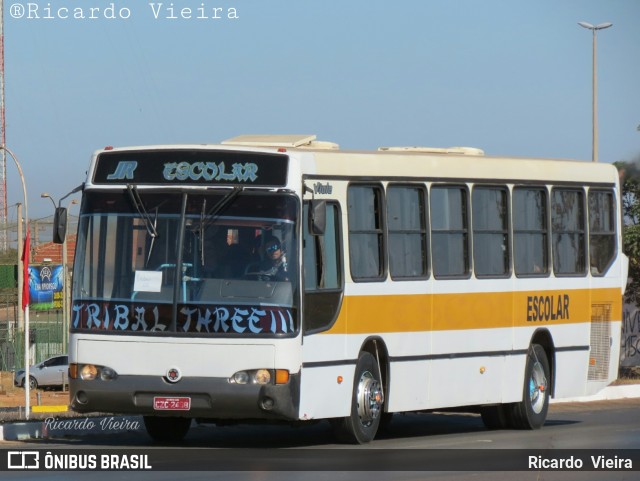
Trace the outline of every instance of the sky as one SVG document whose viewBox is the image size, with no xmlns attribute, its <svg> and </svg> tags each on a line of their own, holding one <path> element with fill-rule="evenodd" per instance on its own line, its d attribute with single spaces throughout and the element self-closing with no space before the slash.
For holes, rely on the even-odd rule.
<svg viewBox="0 0 640 481">
<path fill-rule="evenodd" d="M 576 22 L 614 23 L 597 35 L 599 154 L 600 162 L 640 160 L 640 1 L 634 0 L 181 0 L 150 2 L 145 0 L 5 0 L 4 6 L 6 143 L 21 163 L 28 192 L 28 213 L 30 220 L 52 215 L 53 205 L 39 194 L 47 191 L 57 200 L 84 181 L 92 152 L 103 147 L 179 143 L 216 143 L 239 134 L 316 134 L 318 139 L 335 142 L 345 149 L 375 149 L 380 146 L 479 147 L 489 155 L 592 159 L 592 34 Z M 23 202 L 19 173 L 11 158 L 7 157 L 8 220 L 16 220 L 15 202 Z"/>
</svg>

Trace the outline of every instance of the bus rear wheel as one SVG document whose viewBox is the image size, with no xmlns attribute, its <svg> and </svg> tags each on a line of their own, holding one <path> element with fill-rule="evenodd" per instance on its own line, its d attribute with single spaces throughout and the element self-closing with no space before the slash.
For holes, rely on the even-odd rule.
<svg viewBox="0 0 640 481">
<path fill-rule="evenodd" d="M 378 430 L 383 413 L 384 401 L 380 371 L 373 355 L 368 352 L 361 352 L 356 366 L 350 416 L 333 420 L 332 425 L 336 436 L 340 441 L 361 444 L 365 444 L 373 440 Z"/>
<path fill-rule="evenodd" d="M 493 405 L 489 406 L 483 406 L 481 409 L 481 418 L 486 428 L 492 430 L 508 429 L 511 425 L 511 421 L 509 415 L 509 411 L 510 405 Z"/>
<path fill-rule="evenodd" d="M 550 371 L 548 358 L 542 346 L 534 343 L 529 350 L 526 365 L 524 386 L 523 389 L 523 401 L 513 404 L 512 413 L 512 419 L 513 427 L 519 429 L 539 429 L 544 425 L 547 415 L 549 403 L 550 389 Z"/>
<path fill-rule="evenodd" d="M 146 430 L 149 435 L 154 441 L 166 443 L 173 443 L 181 441 L 185 437 L 189 430 L 191 425 L 191 418 L 169 417 L 145 416 L 143 417 Z"/>
</svg>

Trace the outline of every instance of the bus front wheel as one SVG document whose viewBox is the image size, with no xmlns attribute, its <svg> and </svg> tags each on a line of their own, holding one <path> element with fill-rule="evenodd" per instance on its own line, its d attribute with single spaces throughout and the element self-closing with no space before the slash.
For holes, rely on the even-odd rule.
<svg viewBox="0 0 640 481">
<path fill-rule="evenodd" d="M 145 416 L 143 417 L 146 430 L 149 435 L 154 441 L 166 443 L 173 443 L 181 441 L 185 437 L 191 426 L 191 418 L 169 417 Z"/>
<path fill-rule="evenodd" d="M 549 404 L 550 388 L 550 371 L 548 358 L 542 346 L 534 343 L 529 350 L 527 358 L 522 401 L 513 405 L 512 416 L 513 427 L 521 429 L 539 429 L 544 425 L 546 418 Z"/>
<path fill-rule="evenodd" d="M 383 412 L 384 400 L 380 371 L 373 355 L 368 352 L 362 352 L 359 357 L 356 366 L 351 405 L 351 412 L 349 416 L 333 420 L 332 425 L 336 436 L 340 441 L 361 444 L 365 444 L 373 440 L 378 430 Z"/>
</svg>

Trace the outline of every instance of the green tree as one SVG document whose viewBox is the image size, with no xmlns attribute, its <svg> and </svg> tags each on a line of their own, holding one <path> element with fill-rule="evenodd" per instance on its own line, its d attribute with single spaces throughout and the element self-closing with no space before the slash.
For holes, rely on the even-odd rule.
<svg viewBox="0 0 640 481">
<path fill-rule="evenodd" d="M 640 307 L 640 156 L 633 162 L 618 162 L 614 163 L 620 173 L 622 188 L 622 209 L 624 226 L 623 227 L 623 248 L 624 252 L 629 258 L 629 272 L 628 274 L 630 282 L 625 293 L 625 300 L 630 303 L 634 303 Z"/>
</svg>

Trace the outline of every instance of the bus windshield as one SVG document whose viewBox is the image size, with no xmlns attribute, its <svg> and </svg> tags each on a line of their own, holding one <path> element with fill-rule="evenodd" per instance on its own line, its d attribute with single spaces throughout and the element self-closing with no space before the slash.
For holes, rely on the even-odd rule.
<svg viewBox="0 0 640 481">
<path fill-rule="evenodd" d="M 297 332 L 297 272 L 296 221 L 299 209 L 297 199 L 290 194 L 243 192 L 240 188 L 202 192 L 161 192 L 131 188 L 114 192 L 86 192 L 79 221 L 73 284 L 73 306 L 71 329 L 77 331 L 106 331 L 136 334 L 162 333 L 200 335 L 287 335 Z"/>
</svg>

